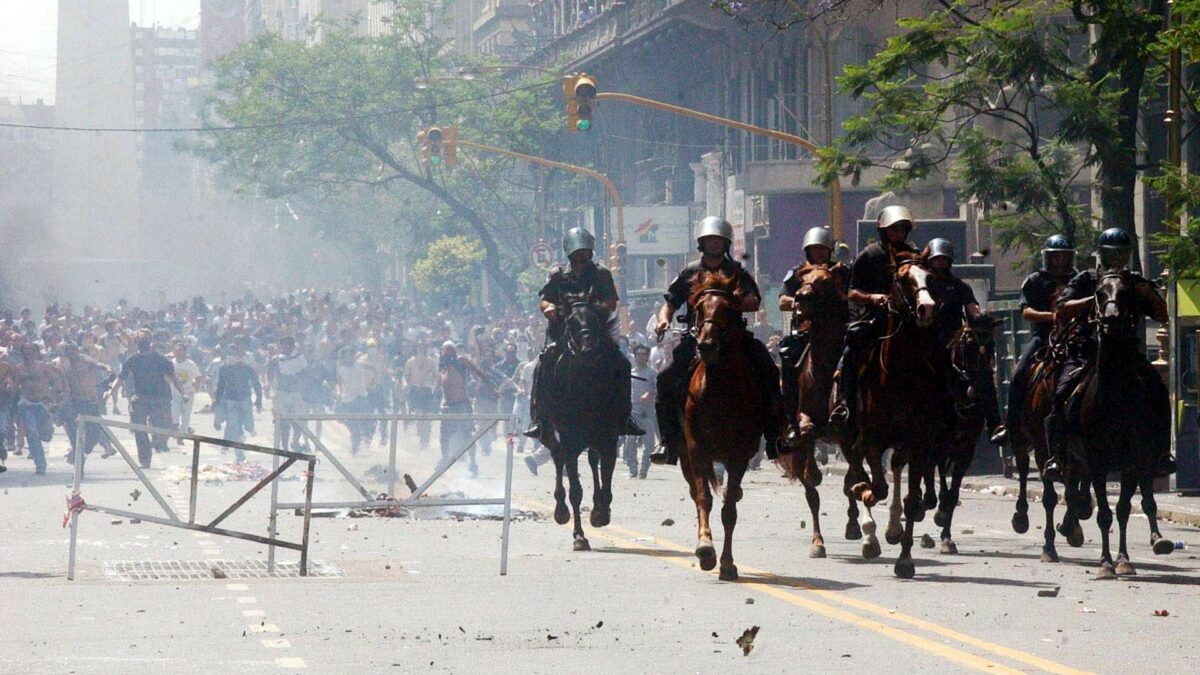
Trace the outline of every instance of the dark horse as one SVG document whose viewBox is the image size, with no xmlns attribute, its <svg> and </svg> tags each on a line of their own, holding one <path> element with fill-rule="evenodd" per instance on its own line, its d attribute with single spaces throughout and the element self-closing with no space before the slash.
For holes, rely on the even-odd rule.
<svg viewBox="0 0 1200 675">
<path fill-rule="evenodd" d="M 1078 421 L 1086 462 L 1084 477 L 1091 485 L 1097 501 L 1097 520 L 1102 542 L 1101 566 L 1095 578 L 1108 579 L 1136 573 L 1127 552 L 1126 535 L 1133 494 L 1141 489 L 1143 510 L 1149 522 L 1153 549 L 1156 554 L 1171 553 L 1174 544 L 1163 538 L 1157 524 L 1157 509 L 1152 490 L 1157 452 L 1155 444 L 1164 441 L 1153 421 L 1169 414 L 1147 389 L 1140 366 L 1145 359 L 1138 351 L 1139 337 L 1138 322 L 1141 317 L 1131 275 L 1124 273 L 1105 273 L 1098 282 L 1091 321 L 1096 327 L 1098 347 L 1095 363 L 1076 390 Z M 1121 483 L 1116 512 L 1119 531 L 1119 553 L 1115 565 L 1110 551 L 1109 532 L 1113 520 L 1106 491 L 1108 474 L 1113 471 L 1120 471 Z"/>
<path fill-rule="evenodd" d="M 591 550 L 581 525 L 580 508 L 583 492 L 578 469 L 578 458 L 586 448 L 594 480 L 593 505 L 589 521 L 593 527 L 603 527 L 609 523 L 612 498 L 611 481 L 617 459 L 619 434 L 624 422 L 623 409 L 613 394 L 624 390 L 618 386 L 620 376 L 613 360 L 623 357 L 611 336 L 610 319 L 604 311 L 586 297 L 570 297 L 565 308 L 565 345 L 562 356 L 554 366 L 564 395 L 550 403 L 547 412 L 555 437 L 549 445 L 556 469 L 555 522 L 565 524 L 574 515 L 574 551 Z M 571 511 L 566 508 L 563 480 L 564 472 L 569 480 Z"/>
<path fill-rule="evenodd" d="M 712 570 L 717 564 L 709 520 L 713 502 L 712 491 L 718 484 L 713 462 L 723 463 L 727 473 L 721 517 L 724 530 L 724 544 L 720 559 L 720 580 L 736 580 L 738 576 L 732 553 L 732 538 L 737 519 L 737 503 L 742 497 L 742 481 L 751 459 L 757 454 L 764 426 L 763 402 L 745 342 L 754 339 L 743 323 L 737 276 L 704 271 L 693 283 L 689 304 L 694 308 L 698 343 L 698 362 L 690 379 L 684 417 L 685 447 L 679 461 L 698 513 L 698 544 L 695 552 L 702 570 Z"/>
<path fill-rule="evenodd" d="M 958 504 L 962 481 L 975 456 L 976 445 L 985 423 L 985 405 L 993 405 L 994 398 L 988 394 L 994 375 L 994 330 L 1000 321 L 984 317 L 975 326 L 968 321 L 960 327 L 948 346 L 953 367 L 957 377 L 954 392 L 958 424 L 946 452 L 938 459 L 937 466 L 940 483 L 934 522 L 941 529 L 941 553 L 954 555 L 959 551 L 950 534 L 954 512 Z"/>
<path fill-rule="evenodd" d="M 1044 422 L 1051 410 L 1060 362 L 1065 356 L 1066 343 L 1071 330 L 1056 330 L 1051 335 L 1049 343 L 1030 372 L 1026 399 L 1023 403 L 1019 432 L 1012 442 L 1019 483 L 1019 490 L 1012 525 L 1015 532 L 1022 534 L 1029 529 L 1027 488 L 1030 465 L 1030 448 L 1038 471 L 1042 473 L 1049 456 Z M 1044 539 L 1041 562 L 1059 562 L 1055 541 L 1054 513 L 1058 503 L 1058 496 L 1054 482 L 1043 478 L 1042 504 L 1045 512 Z M 1081 547 L 1084 541 L 1084 535 L 1077 516 L 1068 505 L 1062 522 L 1057 529 L 1071 547 Z"/>
<path fill-rule="evenodd" d="M 796 424 L 800 432 L 800 446 L 797 451 L 780 459 L 779 463 L 789 479 L 802 481 L 813 524 L 813 530 L 810 557 L 822 558 L 826 556 L 825 543 L 820 528 L 820 498 L 817 488 L 821 483 L 822 475 L 814 454 L 817 440 L 836 441 L 841 447 L 843 456 L 848 455 L 847 438 L 835 426 L 828 423 L 833 383 L 847 328 L 846 290 L 825 265 L 807 265 L 798 272 L 801 286 L 795 297 L 795 316 L 809 326 L 809 343 L 798 366 L 798 383 L 799 401 Z"/>
<path fill-rule="evenodd" d="M 904 466 L 909 468 L 907 495 L 902 499 L 906 525 L 900 527 L 900 494 L 895 495 L 891 505 L 887 540 L 903 546 L 893 570 L 898 577 L 912 578 L 916 572 L 911 554 L 914 524 L 924 518 L 925 506 L 922 500 L 922 484 L 953 430 L 952 412 L 947 383 L 948 357 L 933 325 L 935 302 L 928 289 L 929 274 L 920 256 L 901 254 L 895 260 L 895 278 L 886 308 L 887 313 L 881 337 L 869 352 L 861 373 L 857 421 L 857 436 L 848 458 L 849 467 L 845 485 L 848 494 L 861 501 L 867 509 L 866 533 L 873 539 L 875 525 L 869 508 L 888 497 L 888 487 L 883 468 L 884 450 L 892 448 L 890 466 L 898 494 Z M 865 482 L 864 460 L 870 468 L 871 483 Z"/>
</svg>

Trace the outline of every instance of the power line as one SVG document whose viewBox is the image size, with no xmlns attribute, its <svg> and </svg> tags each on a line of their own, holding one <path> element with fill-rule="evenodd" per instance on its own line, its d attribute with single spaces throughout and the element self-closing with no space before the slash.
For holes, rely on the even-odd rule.
<svg viewBox="0 0 1200 675">
<path fill-rule="evenodd" d="M 336 118 L 222 126 L 134 128 L 124 127 L 90 127 L 39 125 L 12 123 L 0 123 L 0 128 L 12 128 L 51 131 L 90 132 L 157 133 L 169 133 L 241 131 L 307 126 L 324 126 L 335 125 L 350 121 L 375 118 L 422 111 L 432 107 L 452 105 L 484 100 L 512 93 L 548 87 L 557 83 L 546 82 L 503 90 L 483 95 L 438 101 L 412 108 L 376 112 L 344 116 Z"/>
</svg>

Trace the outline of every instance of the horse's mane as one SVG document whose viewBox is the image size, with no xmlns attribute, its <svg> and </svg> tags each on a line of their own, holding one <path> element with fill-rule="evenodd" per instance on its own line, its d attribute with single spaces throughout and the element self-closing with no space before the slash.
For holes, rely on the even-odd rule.
<svg viewBox="0 0 1200 675">
<path fill-rule="evenodd" d="M 565 307 L 569 309 L 571 305 L 578 303 L 586 303 L 595 309 L 605 330 L 599 338 L 602 343 L 616 343 L 612 336 L 613 330 L 617 323 L 618 317 L 610 314 L 606 308 L 595 302 L 589 294 L 568 294 L 563 297 Z"/>
<path fill-rule="evenodd" d="M 740 272 L 729 274 L 719 270 L 715 271 L 702 270 L 693 280 L 688 301 L 689 305 L 695 307 L 704 293 L 708 291 L 720 291 L 732 294 L 737 290 Z"/>
</svg>

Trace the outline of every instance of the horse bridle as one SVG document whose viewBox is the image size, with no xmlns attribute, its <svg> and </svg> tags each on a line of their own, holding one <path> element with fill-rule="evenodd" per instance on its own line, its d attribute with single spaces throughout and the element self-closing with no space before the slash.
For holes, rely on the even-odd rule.
<svg viewBox="0 0 1200 675">
<path fill-rule="evenodd" d="M 595 309 L 594 304 L 589 300 L 575 300 L 567 304 L 567 312 L 566 316 L 568 317 L 578 308 Z M 567 344 L 572 353 L 578 353 L 581 351 L 577 349 L 569 329 L 566 332 Z"/>
<path fill-rule="evenodd" d="M 1094 303 L 1093 315 L 1090 323 L 1099 327 L 1102 333 L 1104 322 L 1104 308 L 1110 305 L 1117 305 L 1118 310 L 1122 309 L 1114 296 L 1102 302 L 1100 295 L 1101 288 L 1104 282 L 1109 279 L 1119 279 L 1124 284 L 1127 280 L 1127 273 L 1119 271 L 1109 271 L 1101 275 L 1097 282 L 1096 288 L 1093 293 Z M 1123 322 L 1132 329 L 1136 324 L 1136 316 L 1123 317 Z"/>
</svg>

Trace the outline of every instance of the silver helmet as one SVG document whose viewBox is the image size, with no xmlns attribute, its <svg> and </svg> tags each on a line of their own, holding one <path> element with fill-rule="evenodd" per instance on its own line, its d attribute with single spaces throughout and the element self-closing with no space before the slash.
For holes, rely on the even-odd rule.
<svg viewBox="0 0 1200 675">
<path fill-rule="evenodd" d="M 724 239 L 732 245 L 733 239 L 733 228 L 731 224 L 719 217 L 715 216 L 708 216 L 701 220 L 697 225 L 695 238 L 697 242 L 707 236 L 716 236 Z"/>
<path fill-rule="evenodd" d="M 807 254 L 809 247 L 814 246 L 821 246 L 829 249 L 832 254 L 835 243 L 832 232 L 827 228 L 823 226 L 819 226 L 809 229 L 806 233 L 803 240 L 802 249 Z"/>
<path fill-rule="evenodd" d="M 900 223 L 906 223 L 908 232 L 911 232 L 915 223 L 911 213 L 907 207 L 898 205 L 893 205 L 885 208 L 881 211 L 877 221 L 877 230 L 882 231 L 893 225 Z"/>
<path fill-rule="evenodd" d="M 594 250 L 595 242 L 595 237 L 585 229 L 581 227 L 575 227 L 570 229 L 565 233 L 563 241 L 563 247 L 564 251 L 568 257 L 575 252 L 582 250 Z"/>
<path fill-rule="evenodd" d="M 949 259 L 952 264 L 954 261 L 954 247 L 951 241 L 941 238 L 935 238 L 930 241 L 928 245 L 929 249 L 929 253 L 928 258 L 931 260 L 937 257 L 945 257 Z"/>
</svg>

